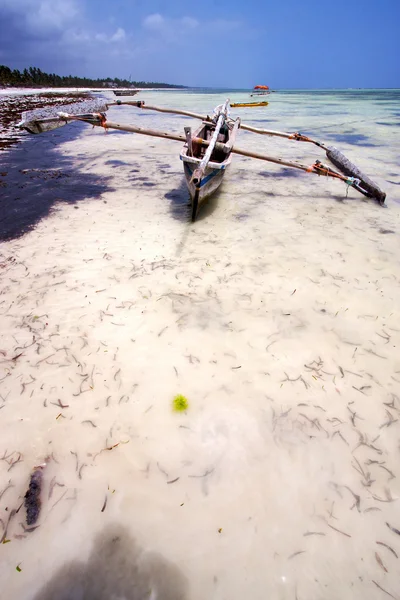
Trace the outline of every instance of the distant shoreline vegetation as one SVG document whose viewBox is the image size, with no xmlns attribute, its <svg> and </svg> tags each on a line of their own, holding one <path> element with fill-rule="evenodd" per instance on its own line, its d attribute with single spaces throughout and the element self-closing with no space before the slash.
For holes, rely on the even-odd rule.
<svg viewBox="0 0 400 600">
<path fill-rule="evenodd" d="M 17 69 L 12 70 L 8 67 L 4 65 L 0 65 L 0 86 L 11 87 L 77 87 L 116 88 L 120 87 L 151 88 L 157 88 L 161 89 L 172 88 L 186 89 L 186 86 L 155 82 L 131 81 L 124 79 L 114 78 L 94 79 L 71 76 L 61 76 L 54 74 L 48 74 L 35 67 L 25 68 L 22 72 Z"/>
</svg>

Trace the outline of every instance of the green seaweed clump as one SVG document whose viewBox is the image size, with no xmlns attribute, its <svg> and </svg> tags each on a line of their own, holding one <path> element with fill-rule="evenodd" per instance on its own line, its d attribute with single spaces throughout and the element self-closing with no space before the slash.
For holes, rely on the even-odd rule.
<svg viewBox="0 0 400 600">
<path fill-rule="evenodd" d="M 176 412 L 181 412 L 186 411 L 189 405 L 188 401 L 186 397 L 180 394 L 179 394 L 174 397 L 172 405 L 173 405 L 173 410 Z"/>
</svg>

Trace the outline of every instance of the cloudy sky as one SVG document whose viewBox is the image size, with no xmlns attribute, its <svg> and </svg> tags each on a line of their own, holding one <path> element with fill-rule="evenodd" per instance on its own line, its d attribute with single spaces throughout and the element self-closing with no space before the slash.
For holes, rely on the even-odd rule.
<svg viewBox="0 0 400 600">
<path fill-rule="evenodd" d="M 328 3 L 320 0 L 207 0 L 192 2 L 177 0 L 0 0 L 0 64 L 20 69 L 34 65 L 47 72 L 93 77 L 118 77 L 149 81 L 162 81 L 193 86 L 248 88 L 257 83 L 265 83 L 275 88 L 400 87 L 400 0 L 336 0 Z"/>
</svg>

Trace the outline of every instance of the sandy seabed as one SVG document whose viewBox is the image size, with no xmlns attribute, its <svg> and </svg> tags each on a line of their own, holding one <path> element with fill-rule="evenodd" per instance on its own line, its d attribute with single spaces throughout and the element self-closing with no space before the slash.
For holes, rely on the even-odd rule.
<svg viewBox="0 0 400 600">
<path fill-rule="evenodd" d="M 360 150 L 360 163 L 389 193 L 385 209 L 332 181 L 306 175 L 290 176 L 285 169 L 235 157 L 219 194 L 204 207 L 196 224 L 189 223 L 178 144 L 76 126 L 27 140 L 4 161 L 3 190 L 19 216 L 22 204 L 45 198 L 47 204 L 23 223 L 26 233 L 1 244 L 0 447 L 0 569 L 2 598 L 35 600 L 88 599 L 236 600 L 240 599 L 325 600 L 400 598 L 400 446 L 400 290 L 398 186 L 393 182 L 394 155 L 368 162 L 368 147 Z M 40 516 L 34 527 L 28 527 L 23 502 L 33 468 L 44 464 Z M 172 412 L 174 395 L 183 393 L 190 403 L 185 413 Z M 281 152 L 281 143 L 262 138 L 258 150 Z M 249 147 L 253 138 L 243 135 L 239 145 Z M 305 150 L 303 146 L 290 151 L 295 159 Z"/>
</svg>

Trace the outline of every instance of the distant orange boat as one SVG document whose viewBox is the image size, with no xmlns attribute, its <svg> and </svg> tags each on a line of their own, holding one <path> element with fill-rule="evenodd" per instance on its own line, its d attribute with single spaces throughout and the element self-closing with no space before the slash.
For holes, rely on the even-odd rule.
<svg viewBox="0 0 400 600">
<path fill-rule="evenodd" d="M 270 93 L 269 88 L 269 86 L 263 85 L 255 85 L 253 89 L 253 94 L 252 92 L 251 96 L 255 96 L 266 95 Z"/>
</svg>

